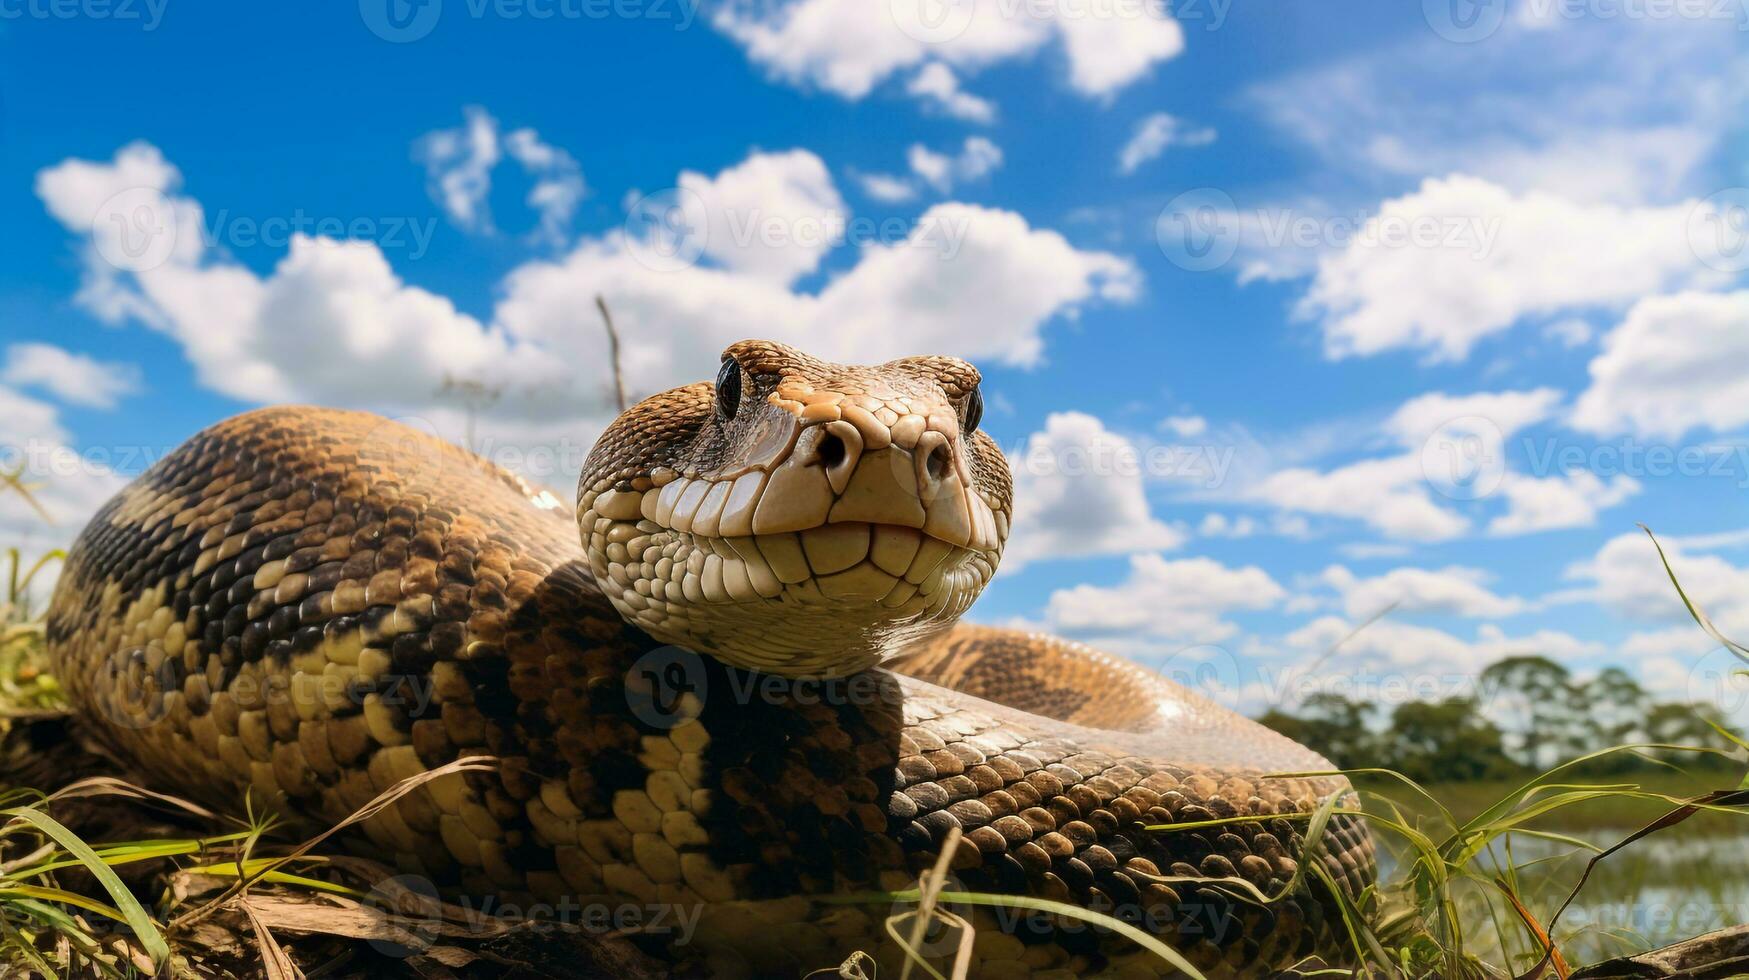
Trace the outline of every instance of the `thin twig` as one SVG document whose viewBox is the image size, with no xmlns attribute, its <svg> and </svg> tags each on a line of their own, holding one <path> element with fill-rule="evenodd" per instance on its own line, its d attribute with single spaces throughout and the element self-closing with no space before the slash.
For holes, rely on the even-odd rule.
<svg viewBox="0 0 1749 980">
<path fill-rule="evenodd" d="M 596 304 L 601 314 L 609 340 L 611 368 L 614 380 L 618 411 L 624 412 L 628 406 L 628 399 L 621 368 L 620 353 L 620 340 L 608 307 L 603 296 L 599 294 L 596 297 Z"/>
</svg>

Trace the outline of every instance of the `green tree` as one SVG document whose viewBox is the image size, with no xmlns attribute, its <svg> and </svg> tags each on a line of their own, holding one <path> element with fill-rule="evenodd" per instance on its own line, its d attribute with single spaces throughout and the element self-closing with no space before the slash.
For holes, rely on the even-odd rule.
<svg viewBox="0 0 1749 980">
<path fill-rule="evenodd" d="M 1482 694 L 1488 715 L 1501 728 L 1505 752 L 1515 761 L 1534 768 L 1546 768 L 1583 751 L 1587 714 L 1582 693 L 1573 685 L 1569 671 L 1559 663 L 1538 655 L 1521 655 L 1504 658 L 1486 668 L 1480 676 Z"/>
<path fill-rule="evenodd" d="M 1319 692 L 1306 697 L 1297 715 L 1273 708 L 1258 719 L 1264 725 L 1321 753 L 1337 767 L 1345 769 L 1377 765 L 1378 736 L 1370 729 L 1376 706 L 1369 703 L 1354 701 L 1339 693 Z"/>
<path fill-rule="evenodd" d="M 1484 716 L 1474 698 L 1454 697 L 1438 702 L 1411 702 L 1400 705 L 1393 711 L 1385 739 L 1388 754 L 1393 757 L 1391 767 L 1420 782 L 1481 780 L 1510 772 L 1517 768 L 1505 753 L 1501 729 Z"/>
</svg>

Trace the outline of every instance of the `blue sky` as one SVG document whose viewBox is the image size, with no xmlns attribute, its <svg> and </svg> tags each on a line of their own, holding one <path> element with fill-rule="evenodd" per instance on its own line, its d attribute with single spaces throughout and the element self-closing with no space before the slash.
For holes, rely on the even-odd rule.
<svg viewBox="0 0 1749 980">
<path fill-rule="evenodd" d="M 58 523 L 42 531 L 15 502 L 0 503 L 0 530 L 43 546 L 59 542 L 146 460 L 228 413 L 279 400 L 373 408 L 463 440 L 469 409 L 445 380 L 479 383 L 496 394 L 473 412 L 476 445 L 564 491 L 609 410 L 595 293 L 606 295 L 628 336 L 628 374 L 639 394 L 708 376 L 727 341 L 762 334 L 856 361 L 934 350 L 966 355 L 986 369 L 987 427 L 1013 455 L 1021 497 L 1008 559 L 973 616 L 1074 634 L 1175 674 L 1220 681 L 1219 696 L 1250 709 L 1305 693 L 1302 672 L 1387 701 L 1407 682 L 1421 693 L 1459 693 L 1476 668 L 1505 653 L 1542 652 L 1584 671 L 1621 662 L 1667 697 L 1724 697 L 1725 660 L 1685 618 L 1636 522 L 1667 538 L 1686 581 L 1727 631 L 1749 632 L 1749 302 L 1741 47 L 1749 12 L 1739 0 L 1663 5 L 1614 0 L 1307 5 L 1131 0 L 809 0 L 756 4 L 658 0 L 372 0 L 287 11 L 195 0 L 0 0 L 0 446 L 36 480 Z M 1390 613 L 1326 657 L 1329 647 L 1385 609 Z"/>
</svg>

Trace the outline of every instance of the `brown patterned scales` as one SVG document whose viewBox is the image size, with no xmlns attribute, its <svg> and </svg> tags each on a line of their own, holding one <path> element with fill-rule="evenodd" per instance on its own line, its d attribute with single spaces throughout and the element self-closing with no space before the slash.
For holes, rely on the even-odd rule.
<svg viewBox="0 0 1749 980">
<path fill-rule="evenodd" d="M 964 888 L 1035 895 L 1109 911 L 1162 937 L 1212 976 L 1253 975 L 1315 951 L 1339 955 L 1332 897 L 1313 885 L 1263 907 L 1203 882 L 1235 878 L 1273 895 L 1295 876 L 1306 812 L 1349 787 L 1341 778 L 1264 778 L 1270 772 L 1328 769 L 1317 755 L 1128 662 L 1055 638 L 953 624 L 992 576 L 1009 529 L 1010 476 L 995 443 L 976 429 L 981 406 L 976 369 L 951 357 L 913 358 L 872 367 L 833 366 L 776 344 L 746 341 L 727 350 L 720 379 L 648 398 L 608 427 L 585 466 L 574 516 L 509 473 L 436 439 L 375 416 L 307 407 L 254 411 L 200 433 L 109 502 L 78 539 L 48 616 L 58 675 L 108 745 L 152 783 L 236 808 L 245 792 L 301 821 L 338 820 L 401 779 L 472 753 L 499 757 L 496 772 L 451 775 L 428 784 L 360 828 L 369 845 L 441 888 L 568 915 L 640 909 L 651 946 L 687 970 L 716 975 L 795 975 L 870 949 L 890 969 L 899 964 L 881 926 L 892 908 L 840 900 L 847 893 L 911 888 L 953 827 L 965 834 L 952 868 Z M 977 925 L 975 976 L 1170 975 L 1166 965 L 1117 937 L 982 907 L 959 910 Z M 1317 857 L 1351 898 L 1373 880 L 1373 847 L 1362 824 L 1339 816 Z M 1241 815 L 1274 819 L 1162 834 L 1140 828 Z"/>
</svg>

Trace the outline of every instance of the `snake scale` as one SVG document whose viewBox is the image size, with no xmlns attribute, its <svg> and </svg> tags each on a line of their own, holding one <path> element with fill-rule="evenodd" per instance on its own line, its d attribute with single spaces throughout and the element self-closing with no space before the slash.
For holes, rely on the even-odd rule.
<svg viewBox="0 0 1749 980">
<path fill-rule="evenodd" d="M 1318 755 L 1135 665 L 1072 642 L 1011 630 L 954 624 L 991 577 L 1008 533 L 1011 485 L 1005 458 L 978 425 L 982 404 L 977 370 L 954 357 L 917 357 L 866 367 L 830 364 L 778 344 L 748 340 L 726 350 L 718 378 L 645 399 L 612 422 L 585 463 L 575 511 L 470 453 L 376 415 L 296 406 L 257 410 L 209 428 L 154 466 L 101 509 L 74 546 L 47 618 L 56 671 L 100 740 L 150 784 L 237 809 L 247 795 L 299 822 L 335 822 L 400 780 L 471 754 L 497 757 L 494 770 L 443 775 L 364 824 L 350 845 L 448 893 L 555 910 L 600 906 L 675 910 L 690 929 L 639 937 L 684 976 L 798 976 L 865 949 L 896 976 L 901 957 L 883 929 L 894 907 L 844 897 L 914 887 L 956 827 L 955 888 L 1047 898 L 1111 913 L 1161 938 L 1208 976 L 1258 976 L 1312 953 L 1341 957 L 1337 899 L 1317 875 L 1295 875 L 1310 811 L 1350 788 L 1340 777 L 1265 777 L 1329 769 Z M 955 909 L 973 923 L 972 976 L 1171 976 L 1173 968 L 1116 933 L 982 905 Z M 1336 815 L 1315 853 L 1337 890 L 1362 901 L 1375 875 L 1372 842 L 1360 821 Z M 1258 819 L 1171 832 L 1142 828 L 1242 816 Z M 1239 881 L 1273 896 L 1297 880 L 1296 891 L 1266 905 L 1246 898 Z M 944 966 L 955 943 L 927 950 Z"/>
</svg>

